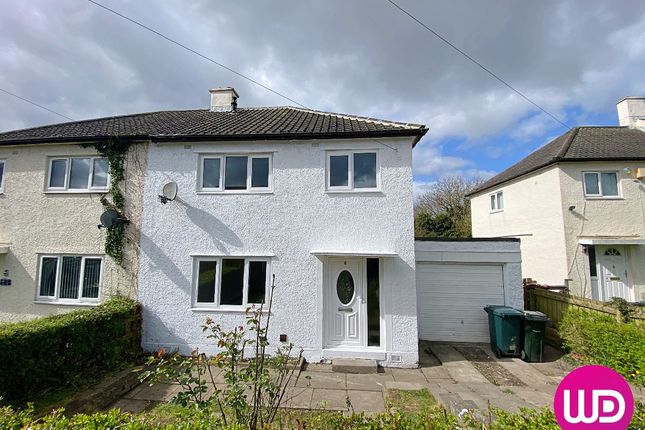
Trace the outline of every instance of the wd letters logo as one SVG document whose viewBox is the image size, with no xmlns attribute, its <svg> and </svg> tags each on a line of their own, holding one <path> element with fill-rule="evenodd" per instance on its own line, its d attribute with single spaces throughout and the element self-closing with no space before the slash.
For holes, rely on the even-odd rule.
<svg viewBox="0 0 645 430">
<path fill-rule="evenodd" d="M 573 371 L 564 378 L 559 385 L 554 398 L 554 409 L 557 421 L 563 430 L 587 429 L 626 430 L 632 418 L 634 407 L 633 395 L 629 386 L 622 376 L 609 368 L 601 366 L 584 366 Z"/>
</svg>

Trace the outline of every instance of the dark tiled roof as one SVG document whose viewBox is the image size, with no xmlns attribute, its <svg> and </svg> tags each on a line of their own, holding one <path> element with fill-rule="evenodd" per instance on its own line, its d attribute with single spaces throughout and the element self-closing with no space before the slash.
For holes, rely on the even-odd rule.
<svg viewBox="0 0 645 430">
<path fill-rule="evenodd" d="M 611 126 L 584 126 L 574 128 L 565 133 L 487 181 L 468 195 L 470 196 L 499 185 L 505 182 L 558 162 L 579 161 L 645 160 L 645 132 L 625 127 Z"/>
<path fill-rule="evenodd" d="M 422 125 L 380 120 L 369 118 L 288 107 L 267 107 L 265 108 L 242 108 L 232 112 L 214 112 L 206 109 L 194 110 L 162 111 L 70 122 L 0 133 L 0 145 L 97 140 L 112 137 L 135 139 L 178 140 L 284 139 L 401 136 L 418 136 L 418 141 L 428 130 Z"/>
</svg>

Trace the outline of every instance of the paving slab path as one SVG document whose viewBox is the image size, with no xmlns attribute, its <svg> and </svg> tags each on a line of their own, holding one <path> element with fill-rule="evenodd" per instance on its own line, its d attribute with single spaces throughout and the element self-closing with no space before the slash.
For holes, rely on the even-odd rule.
<svg viewBox="0 0 645 430">
<path fill-rule="evenodd" d="M 419 349 L 419 368 L 413 369 L 386 368 L 375 374 L 350 374 L 331 372 L 331 365 L 321 364 L 307 364 L 287 389 L 285 406 L 294 409 L 314 409 L 378 413 L 386 410 L 388 390 L 417 390 L 426 389 L 446 408 L 457 415 L 465 409 L 485 414 L 490 405 L 510 411 L 516 411 L 520 408 L 541 408 L 550 405 L 558 383 L 567 372 L 557 364 L 557 356 L 549 363 L 527 363 L 519 359 L 511 358 L 497 359 L 486 344 L 463 344 L 431 343 L 421 341 Z M 111 406 L 134 412 L 141 412 L 161 402 L 169 401 L 180 389 L 175 385 L 153 385 L 141 384 Z M 480 369 L 486 368 L 476 361 L 478 356 L 486 366 L 496 366 L 514 378 L 495 378 Z M 468 352 L 469 360 L 460 351 Z M 510 381 L 521 381 L 510 385 Z M 463 348 L 479 348 L 473 350 Z"/>
</svg>

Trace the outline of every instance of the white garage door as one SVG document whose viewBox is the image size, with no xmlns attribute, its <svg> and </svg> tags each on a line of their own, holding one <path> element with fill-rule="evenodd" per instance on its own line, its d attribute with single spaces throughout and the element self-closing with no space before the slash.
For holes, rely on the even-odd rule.
<svg viewBox="0 0 645 430">
<path fill-rule="evenodd" d="M 504 304 L 504 296 L 502 266 L 489 264 L 459 264 L 418 262 L 416 267 L 419 335 L 421 339 L 434 341 L 477 342 L 489 342 L 487 313 L 482 308 L 489 304 Z"/>
</svg>

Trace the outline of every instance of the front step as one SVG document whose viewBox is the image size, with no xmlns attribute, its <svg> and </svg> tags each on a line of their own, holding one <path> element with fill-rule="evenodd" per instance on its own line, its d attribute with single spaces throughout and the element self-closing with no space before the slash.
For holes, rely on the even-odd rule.
<svg viewBox="0 0 645 430">
<path fill-rule="evenodd" d="M 344 359 L 341 358 L 332 360 L 332 371 L 335 372 L 357 374 L 370 374 L 378 372 L 378 366 L 376 360 L 364 359 Z"/>
</svg>

